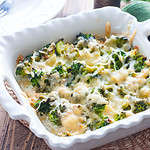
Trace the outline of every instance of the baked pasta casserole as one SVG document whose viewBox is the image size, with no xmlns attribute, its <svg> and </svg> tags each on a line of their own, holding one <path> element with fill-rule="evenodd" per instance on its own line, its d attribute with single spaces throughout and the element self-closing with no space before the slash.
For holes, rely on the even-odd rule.
<svg viewBox="0 0 150 150">
<path fill-rule="evenodd" d="M 150 61 L 140 53 L 138 46 L 133 46 L 132 42 L 134 37 L 130 37 L 126 35 L 120 35 L 110 34 L 110 25 L 109 22 L 106 26 L 106 33 L 104 37 L 92 34 L 79 33 L 76 37 L 73 42 L 68 42 L 63 39 L 61 39 L 56 42 L 52 42 L 41 49 L 33 51 L 31 55 L 24 57 L 20 54 L 17 59 L 17 63 L 15 73 L 16 79 L 22 90 L 25 94 L 27 99 L 35 110 L 40 120 L 49 131 L 59 136 L 70 136 L 80 134 L 101 128 L 115 122 L 135 114 L 149 109 L 150 105 Z"/>
</svg>

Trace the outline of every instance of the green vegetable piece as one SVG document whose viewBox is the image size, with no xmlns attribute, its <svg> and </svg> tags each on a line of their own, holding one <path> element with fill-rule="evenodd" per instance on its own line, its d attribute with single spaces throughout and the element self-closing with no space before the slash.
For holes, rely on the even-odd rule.
<svg viewBox="0 0 150 150">
<path fill-rule="evenodd" d="M 61 55 L 63 50 L 64 50 L 64 41 L 61 40 L 57 42 L 56 45 L 56 55 L 59 56 Z"/>
<path fill-rule="evenodd" d="M 90 75 L 87 80 L 88 85 L 92 80 L 100 77 L 100 75 L 98 74 L 93 74 L 95 75 Z"/>
<path fill-rule="evenodd" d="M 39 81 L 43 75 L 45 73 L 41 72 L 38 76 L 37 71 L 38 70 L 34 70 L 34 77 L 32 77 L 30 81 L 31 81 L 33 87 L 38 87 L 39 89 L 40 86 Z"/>
<path fill-rule="evenodd" d="M 111 61 L 110 66 L 111 69 L 114 69 L 114 65 L 113 61 Z"/>
<path fill-rule="evenodd" d="M 144 67 L 145 66 L 145 62 L 147 58 L 143 56 L 138 53 L 139 54 L 135 55 L 133 59 L 137 60 L 136 61 L 136 63 L 134 65 L 135 72 L 141 72 L 141 71 Z"/>
<path fill-rule="evenodd" d="M 49 79 L 45 79 L 44 82 L 47 86 L 51 86 L 49 85 L 51 84 Z"/>
<path fill-rule="evenodd" d="M 17 67 L 16 71 L 16 75 L 22 75 L 22 76 L 26 75 L 23 68 L 21 67 Z"/>
<path fill-rule="evenodd" d="M 29 54 L 31 55 L 26 56 L 24 60 L 28 60 L 31 64 L 32 62 L 32 58 L 30 58 L 34 55 L 33 54 Z"/>
<path fill-rule="evenodd" d="M 101 117 L 102 115 L 102 113 L 105 109 L 106 104 L 99 104 L 93 103 L 92 110 Z"/>
<path fill-rule="evenodd" d="M 106 93 L 104 89 L 100 88 L 99 87 L 98 92 L 104 97 L 108 97 L 108 93 Z"/>
<path fill-rule="evenodd" d="M 121 56 L 126 56 L 126 53 L 122 51 L 120 51 Z"/>
<path fill-rule="evenodd" d="M 93 78 L 90 76 L 89 76 L 86 82 L 89 84 L 91 82 Z"/>
<path fill-rule="evenodd" d="M 40 87 L 39 80 L 39 79 L 34 77 L 34 78 L 31 79 L 32 86 L 33 86 L 36 87 L 34 86 Z"/>
<path fill-rule="evenodd" d="M 104 119 L 106 118 L 102 119 L 101 121 L 96 121 L 96 120 L 92 122 L 89 124 L 88 123 L 88 127 L 91 128 L 89 129 L 93 131 L 93 130 L 101 128 L 110 124 L 111 123 L 109 119 L 108 118 Z"/>
<path fill-rule="evenodd" d="M 81 70 L 81 66 L 83 66 L 83 64 L 79 63 L 74 63 L 73 61 L 73 65 L 72 63 L 70 70 L 67 71 L 72 73 L 70 74 L 76 75 L 80 73 L 82 73 Z"/>
<path fill-rule="evenodd" d="M 50 43 L 46 45 L 45 44 L 44 48 L 50 48 L 48 47 L 52 44 Z"/>
<path fill-rule="evenodd" d="M 38 107 L 38 113 L 39 111 L 41 115 L 46 114 L 47 114 L 52 110 L 53 106 L 50 105 L 50 100 L 49 97 L 45 103 L 45 101 L 41 102 L 39 109 Z"/>
<path fill-rule="evenodd" d="M 76 37 L 78 38 L 81 37 L 85 39 L 86 40 L 90 39 L 94 39 L 95 38 L 94 35 L 90 34 L 79 33 Z"/>
<path fill-rule="evenodd" d="M 48 114 L 49 118 L 50 121 L 56 125 L 59 126 L 61 125 L 61 120 L 59 115 L 57 111 L 58 110 L 56 110 L 52 111 L 52 112 Z"/>
<path fill-rule="evenodd" d="M 141 71 L 144 67 L 142 63 L 138 63 L 134 64 L 134 66 L 135 72 L 141 72 Z"/>
<path fill-rule="evenodd" d="M 116 46 L 119 48 L 121 48 L 124 44 L 128 42 L 128 39 L 125 37 L 117 37 L 116 40 Z"/>
<path fill-rule="evenodd" d="M 113 52 L 112 51 L 111 49 L 107 49 L 106 51 L 109 55 Z"/>
<path fill-rule="evenodd" d="M 119 113 L 121 114 L 116 114 L 114 117 L 115 122 L 116 121 L 121 120 L 125 118 L 126 118 L 126 113 L 124 112 Z"/>
<path fill-rule="evenodd" d="M 124 104 L 122 107 L 123 110 L 126 111 L 131 110 L 131 106 L 128 104 Z"/>
<path fill-rule="evenodd" d="M 59 105 L 60 112 L 62 113 L 66 110 L 66 106 L 64 105 Z"/>
<path fill-rule="evenodd" d="M 92 95 L 94 93 L 95 89 L 96 88 L 92 88 L 91 93 Z"/>
<path fill-rule="evenodd" d="M 35 104 L 34 102 L 34 107 L 35 109 L 38 108 L 39 104 L 40 104 L 41 100 L 38 100 Z"/>
<path fill-rule="evenodd" d="M 113 58 L 115 62 L 114 67 L 116 70 L 119 70 L 122 66 L 123 65 L 119 58 L 117 54 L 113 54 L 112 57 Z M 112 68 L 112 63 L 111 66 Z"/>
<path fill-rule="evenodd" d="M 113 92 L 113 88 L 112 87 L 108 87 L 107 89 L 109 92 Z"/>
<path fill-rule="evenodd" d="M 127 56 L 124 61 L 125 64 L 128 64 L 130 62 L 131 58 L 130 56 Z"/>
<path fill-rule="evenodd" d="M 83 71 L 84 65 L 80 63 L 77 63 L 73 62 L 73 63 L 67 70 L 68 73 L 71 73 L 71 77 L 69 78 L 68 79 L 67 86 L 70 86 L 75 79 L 77 75 L 79 75 L 83 73 Z"/>
<path fill-rule="evenodd" d="M 84 40 L 84 43 L 79 45 L 78 46 L 79 50 L 81 50 L 85 47 L 89 48 L 88 47 L 88 40 L 92 39 L 96 39 L 95 38 L 93 34 L 89 34 L 79 33 L 76 37 L 75 41 L 73 43 L 75 46 L 79 41 L 80 39 Z"/>
<path fill-rule="evenodd" d="M 142 101 L 137 101 L 139 102 L 135 102 L 134 107 L 133 113 L 138 113 L 144 111 L 148 109 L 148 104 L 146 102 Z"/>
<path fill-rule="evenodd" d="M 59 65 L 55 67 L 54 70 L 59 71 L 57 72 L 61 75 L 65 73 L 65 70 L 64 70 L 62 65 Z"/>
<path fill-rule="evenodd" d="M 120 96 L 123 97 L 127 94 L 125 92 L 123 88 L 124 87 L 121 87 L 117 90 Z"/>
</svg>

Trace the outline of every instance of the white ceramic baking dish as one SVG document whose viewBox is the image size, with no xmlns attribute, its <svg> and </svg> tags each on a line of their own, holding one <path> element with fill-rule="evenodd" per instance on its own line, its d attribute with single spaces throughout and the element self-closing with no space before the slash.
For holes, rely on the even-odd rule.
<svg viewBox="0 0 150 150">
<path fill-rule="evenodd" d="M 50 133 L 43 125 L 38 118 L 34 110 L 23 96 L 20 88 L 15 79 L 14 75 L 15 63 L 16 59 L 19 54 L 23 54 L 25 56 L 31 53 L 33 49 L 37 49 L 50 42 L 51 41 L 55 41 L 62 37 L 67 40 L 73 40 L 76 34 L 80 32 L 86 32 L 93 33 L 104 34 L 105 30 L 105 24 L 108 20 L 111 24 L 113 33 L 122 33 L 128 31 L 128 24 L 130 27 L 130 33 L 132 33 L 136 28 L 137 32 L 134 42 L 134 44 L 138 45 L 143 53 L 148 56 L 150 56 L 150 44 L 147 37 L 150 33 L 150 20 L 142 23 L 137 22 L 136 18 L 128 14 L 121 11 L 120 9 L 112 7 L 107 7 L 100 9 L 82 13 L 61 19 L 55 19 L 51 21 L 47 24 L 39 26 L 32 28 L 28 28 L 14 34 L 0 38 L 0 103 L 3 107 L 9 114 L 12 119 L 19 119 L 26 120 L 30 125 L 30 130 L 37 136 L 44 139 L 49 146 L 53 149 L 57 150 L 63 149 L 86 150 L 103 145 L 107 143 L 118 139 L 134 133 L 146 128 L 150 127 L 150 110 L 137 114 L 123 120 L 119 121 L 97 130 L 80 135 L 69 137 L 59 137 Z M 4 80 L 7 80 L 15 92 L 20 101 L 21 104 L 18 104 L 8 93 L 4 85 Z"/>
</svg>

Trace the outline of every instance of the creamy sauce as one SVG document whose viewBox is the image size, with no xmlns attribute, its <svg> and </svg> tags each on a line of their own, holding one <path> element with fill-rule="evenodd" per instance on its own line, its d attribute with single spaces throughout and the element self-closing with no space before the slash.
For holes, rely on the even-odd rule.
<svg viewBox="0 0 150 150">
<path fill-rule="evenodd" d="M 94 35 L 81 33 L 77 36 L 76 40 L 72 43 L 65 42 L 61 40 L 55 43 L 51 43 L 40 50 L 34 52 L 25 58 L 19 56 L 17 60 L 16 73 L 16 78 L 20 86 L 25 93 L 28 99 L 35 110 L 41 121 L 49 131 L 59 136 L 70 136 L 78 134 L 82 134 L 90 130 L 95 130 L 132 115 L 145 110 L 149 108 L 150 90 L 150 80 L 149 76 L 150 72 L 150 64 L 147 58 L 140 54 L 137 46 L 134 47 L 129 44 L 129 40 L 123 36 L 113 35 L 109 38 L 101 39 L 96 39 Z"/>
</svg>

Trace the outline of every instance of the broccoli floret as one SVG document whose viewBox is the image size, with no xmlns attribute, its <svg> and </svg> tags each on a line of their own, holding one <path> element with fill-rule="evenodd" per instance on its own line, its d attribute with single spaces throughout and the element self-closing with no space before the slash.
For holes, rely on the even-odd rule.
<svg viewBox="0 0 150 150">
<path fill-rule="evenodd" d="M 48 47 L 52 44 L 50 43 L 46 45 L 42 48 L 50 48 Z"/>
<path fill-rule="evenodd" d="M 131 110 L 131 106 L 127 103 L 126 105 L 125 103 L 122 107 L 122 108 L 124 111 Z"/>
<path fill-rule="evenodd" d="M 60 65 L 56 66 L 53 70 L 54 72 L 55 70 L 58 71 L 59 74 L 62 75 L 65 73 L 65 70 L 64 70 L 62 65 Z"/>
<path fill-rule="evenodd" d="M 108 97 L 108 93 L 106 93 L 104 89 L 100 88 L 99 87 L 98 92 L 104 97 Z"/>
<path fill-rule="evenodd" d="M 141 72 L 141 71 L 144 67 L 142 63 L 138 63 L 134 64 L 134 66 L 135 72 Z"/>
<path fill-rule="evenodd" d="M 107 89 L 109 92 L 113 92 L 113 88 L 112 87 L 108 87 Z"/>
<path fill-rule="evenodd" d="M 49 116 L 49 120 L 56 125 L 59 126 L 61 125 L 61 119 L 57 111 L 58 110 L 55 110 L 48 114 Z"/>
<path fill-rule="evenodd" d="M 31 79 L 32 86 L 36 87 L 34 86 L 39 87 L 40 87 L 39 80 L 39 79 L 35 77 Z"/>
<path fill-rule="evenodd" d="M 144 63 L 142 62 L 138 62 L 134 64 L 135 73 L 136 72 L 141 72 L 141 71 L 144 67 Z"/>
<path fill-rule="evenodd" d="M 78 44 L 78 47 L 81 51 L 84 47 L 88 47 L 88 40 L 93 39 L 95 39 L 94 35 L 90 34 L 79 33 L 76 37 L 75 41 L 72 43 L 75 45 L 81 40 L 85 41 L 83 42 L 84 43 L 79 46 Z"/>
<path fill-rule="evenodd" d="M 136 55 L 132 58 L 136 60 L 136 61 L 134 65 L 135 72 L 142 72 L 140 71 L 144 68 L 146 59 L 148 59 L 146 57 L 142 56 L 139 54 Z"/>
<path fill-rule="evenodd" d="M 89 93 L 93 94 L 95 90 L 95 88 L 92 88 L 91 92 Z"/>
<path fill-rule="evenodd" d="M 131 57 L 129 56 L 128 56 L 124 59 L 124 63 L 127 64 L 131 61 Z"/>
<path fill-rule="evenodd" d="M 110 63 L 110 68 L 113 69 L 114 69 L 114 64 L 112 60 Z"/>
<path fill-rule="evenodd" d="M 107 116 L 106 118 L 105 118 L 100 121 L 96 121 L 96 120 L 92 122 L 89 124 L 88 123 L 88 127 L 91 128 L 89 129 L 93 131 L 93 130 L 101 128 L 110 124 L 111 122 L 108 118 Z"/>
<path fill-rule="evenodd" d="M 62 113 L 66 110 L 66 106 L 64 105 L 59 105 L 60 112 Z"/>
<path fill-rule="evenodd" d="M 39 81 L 43 75 L 43 72 L 42 72 L 39 74 L 37 74 L 37 70 L 33 70 L 34 74 L 34 77 L 32 77 L 30 76 L 31 79 L 30 80 L 32 84 L 33 87 L 38 87 L 39 89 L 40 86 Z"/>
<path fill-rule="evenodd" d="M 117 37 L 116 40 L 116 46 L 119 48 L 121 48 L 124 44 L 128 42 L 128 39 L 125 37 Z"/>
<path fill-rule="evenodd" d="M 16 75 L 22 75 L 22 76 L 26 75 L 24 71 L 23 67 L 17 67 L 16 71 Z"/>
<path fill-rule="evenodd" d="M 81 68 L 83 67 L 83 64 L 79 63 L 76 63 L 74 61 L 70 68 L 67 69 L 68 73 L 72 73 L 71 74 L 76 76 L 77 75 L 82 72 Z"/>
<path fill-rule="evenodd" d="M 144 111 L 148 109 L 148 104 L 146 102 L 142 101 L 137 101 L 139 102 L 135 102 L 134 107 L 133 113 L 138 113 Z"/>
<path fill-rule="evenodd" d="M 89 84 L 93 79 L 100 78 L 102 76 L 98 74 L 93 74 L 95 75 L 90 75 L 87 80 L 86 82 Z"/>
<path fill-rule="evenodd" d="M 68 78 L 67 85 L 65 86 L 70 86 L 75 79 L 77 75 L 81 74 L 83 71 L 84 65 L 80 63 L 77 63 L 73 62 L 73 63 L 67 70 L 67 72 L 71 74 L 72 75 Z"/>
<path fill-rule="evenodd" d="M 117 91 L 118 91 L 118 94 L 122 97 L 124 97 L 126 94 L 123 88 L 124 87 L 120 87 Z"/>
<path fill-rule="evenodd" d="M 81 37 L 86 40 L 91 39 L 89 38 L 94 39 L 95 38 L 94 35 L 90 34 L 79 33 L 76 37 L 78 38 Z"/>
<path fill-rule="evenodd" d="M 44 82 L 46 85 L 46 86 L 50 86 L 50 80 L 49 79 L 45 79 Z"/>
<path fill-rule="evenodd" d="M 103 97 L 107 98 L 111 95 L 110 94 L 113 90 L 114 89 L 110 87 L 105 90 L 103 88 L 99 88 L 98 91 Z"/>
<path fill-rule="evenodd" d="M 122 51 L 118 51 L 117 54 L 119 54 L 121 56 L 126 56 L 126 53 L 125 52 L 121 50 Z"/>
<path fill-rule="evenodd" d="M 86 82 L 89 84 L 92 80 L 93 79 L 92 76 L 89 76 Z"/>
<path fill-rule="evenodd" d="M 118 55 L 117 54 L 113 54 L 112 57 L 113 58 L 115 63 L 111 62 L 111 66 L 110 67 L 115 69 L 118 70 L 122 67 L 123 64 L 122 63 L 120 60 Z"/>
<path fill-rule="evenodd" d="M 105 109 L 106 104 L 99 104 L 93 103 L 92 108 L 93 111 L 101 117 L 102 117 L 102 113 Z"/>
<path fill-rule="evenodd" d="M 119 113 L 121 114 L 116 114 L 114 117 L 115 122 L 116 121 L 121 120 L 125 118 L 126 118 L 126 113 L 124 112 Z"/>
<path fill-rule="evenodd" d="M 31 55 L 26 56 L 24 60 L 26 60 L 31 63 L 32 63 L 32 58 L 33 54 L 29 54 Z"/>
<path fill-rule="evenodd" d="M 47 101 L 45 101 L 41 102 L 39 108 L 38 107 L 38 112 L 40 112 L 40 115 L 47 114 L 52 110 L 54 106 L 50 105 L 50 100 L 48 97 Z"/>
<path fill-rule="evenodd" d="M 124 51 L 120 51 L 121 56 L 126 56 L 126 53 Z"/>
</svg>

